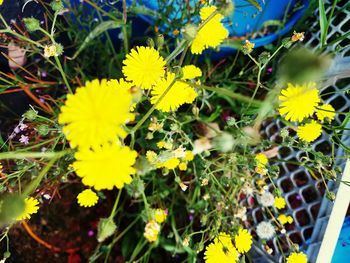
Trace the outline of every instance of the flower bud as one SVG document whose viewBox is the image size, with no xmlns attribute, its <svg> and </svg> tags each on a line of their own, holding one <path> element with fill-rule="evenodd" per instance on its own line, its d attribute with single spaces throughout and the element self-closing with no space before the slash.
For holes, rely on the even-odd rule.
<svg viewBox="0 0 350 263">
<path fill-rule="evenodd" d="M 215 137 L 213 141 L 214 148 L 215 146 L 219 151 L 224 152 L 228 152 L 232 150 L 234 145 L 234 139 L 232 135 L 228 133 L 224 132 Z"/>
<path fill-rule="evenodd" d="M 329 192 L 329 190 L 326 194 L 326 198 L 331 201 L 334 202 L 335 198 L 335 193 L 333 192 Z"/>
<path fill-rule="evenodd" d="M 31 32 L 36 31 L 40 29 L 40 24 L 39 20 L 35 19 L 37 18 L 30 17 L 32 18 L 24 18 L 23 20 L 28 31 Z"/>
<path fill-rule="evenodd" d="M 23 117 L 30 121 L 32 121 L 36 119 L 38 115 L 38 112 L 32 109 L 29 109 L 28 111 L 23 114 Z"/>
<path fill-rule="evenodd" d="M 287 48 L 290 48 L 293 42 L 292 42 L 291 38 L 286 38 L 282 39 L 282 44 L 285 48 L 289 49 Z"/>
<path fill-rule="evenodd" d="M 162 34 L 158 34 L 156 38 L 156 44 L 158 49 L 161 49 L 163 46 L 165 41 L 164 40 L 164 36 Z"/>
<path fill-rule="evenodd" d="M 262 52 L 259 56 L 259 62 L 263 64 L 267 63 L 270 57 L 271 56 L 269 52 L 263 51 L 265 52 Z"/>
<path fill-rule="evenodd" d="M 114 234 L 114 233 L 117 228 L 117 227 L 113 221 L 113 219 L 107 218 L 101 218 L 98 225 L 98 231 L 97 238 L 98 242 L 102 242 L 107 238 Z"/>
<path fill-rule="evenodd" d="M 146 40 L 147 44 L 147 46 L 153 48 L 155 47 L 155 44 L 153 39 L 151 38 L 147 38 L 147 42 Z"/>
<path fill-rule="evenodd" d="M 187 24 L 183 29 L 184 38 L 187 40 L 191 41 L 196 37 L 198 29 L 194 24 Z"/>
<path fill-rule="evenodd" d="M 62 11 L 64 8 L 64 6 L 61 0 L 53 0 L 50 4 L 51 7 L 53 11 L 58 12 Z"/>
<path fill-rule="evenodd" d="M 49 127 L 47 125 L 44 124 L 40 125 L 37 129 L 38 133 L 42 136 L 46 136 L 49 132 Z"/>
</svg>

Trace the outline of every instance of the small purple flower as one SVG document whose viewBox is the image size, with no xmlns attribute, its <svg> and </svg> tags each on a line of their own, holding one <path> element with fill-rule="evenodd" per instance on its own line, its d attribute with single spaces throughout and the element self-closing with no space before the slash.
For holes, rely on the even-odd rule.
<svg viewBox="0 0 350 263">
<path fill-rule="evenodd" d="M 94 231 L 93 230 L 89 230 L 88 233 L 89 238 L 90 237 L 94 236 Z"/>
<path fill-rule="evenodd" d="M 26 145 L 29 144 L 29 137 L 25 135 L 21 135 L 20 140 L 19 138 L 19 142 L 20 142 Z"/>
</svg>

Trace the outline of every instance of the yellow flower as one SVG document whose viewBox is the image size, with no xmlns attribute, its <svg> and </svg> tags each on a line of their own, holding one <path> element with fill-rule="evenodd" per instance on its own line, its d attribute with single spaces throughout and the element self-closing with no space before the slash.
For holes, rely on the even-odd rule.
<svg viewBox="0 0 350 263">
<path fill-rule="evenodd" d="M 204 258 L 206 263 L 218 263 L 216 262 L 225 263 L 229 263 L 236 262 L 238 259 L 238 253 L 234 246 L 233 245 L 230 237 L 228 234 L 221 232 L 214 240 L 214 242 L 207 246 Z"/>
<path fill-rule="evenodd" d="M 187 164 L 183 162 L 179 164 L 179 170 L 184 171 L 188 170 L 187 169 Z"/>
<path fill-rule="evenodd" d="M 287 259 L 287 263 L 307 263 L 307 257 L 304 253 L 300 252 L 299 253 L 297 252 L 293 252 L 292 255 L 291 253 Z"/>
<path fill-rule="evenodd" d="M 255 172 L 261 175 L 266 175 L 268 171 L 265 166 L 258 166 L 256 167 L 255 168 Z"/>
<path fill-rule="evenodd" d="M 3 3 L 3 0 L 0 0 L 0 5 L 4 4 Z"/>
<path fill-rule="evenodd" d="M 295 31 L 294 30 L 293 35 L 291 38 L 292 42 L 296 42 L 298 41 L 302 42 L 303 41 L 305 36 L 304 37 L 304 32 L 301 32 L 299 33 Z"/>
<path fill-rule="evenodd" d="M 155 122 L 151 122 L 148 127 L 149 130 L 152 131 L 158 131 L 162 129 L 163 128 L 163 124 L 161 123 Z"/>
<path fill-rule="evenodd" d="M 180 160 L 176 158 L 173 158 L 169 159 L 163 163 L 163 167 L 167 168 L 168 169 L 174 169 L 180 164 Z"/>
<path fill-rule="evenodd" d="M 110 190 L 115 186 L 120 189 L 126 184 L 129 184 L 132 180 L 131 174 L 135 174 L 136 170 L 132 167 L 136 161 L 137 153 L 128 147 L 119 145 L 115 143 L 113 144 L 106 144 L 94 149 L 79 149 L 75 155 L 76 161 L 72 164 L 78 176 L 82 178 L 82 184 L 93 187 L 97 190 L 107 189 Z"/>
<path fill-rule="evenodd" d="M 319 92 L 314 82 L 310 82 L 301 86 L 295 85 L 289 83 L 287 88 L 282 90 L 279 98 L 280 102 L 279 113 L 282 115 L 286 115 L 285 118 L 286 120 L 295 121 L 301 121 L 305 118 L 311 116 L 314 112 L 316 107 L 320 101 Z"/>
<path fill-rule="evenodd" d="M 256 153 L 255 159 L 257 162 L 257 166 L 259 167 L 263 167 L 268 163 L 268 159 L 266 155 L 262 153 L 258 153 L 257 155 Z"/>
<path fill-rule="evenodd" d="M 130 53 L 126 57 L 126 58 L 123 62 L 124 65 L 122 70 L 127 80 L 133 82 L 133 84 L 144 89 L 150 89 L 158 80 L 164 76 L 166 63 L 164 59 L 160 55 L 158 51 L 151 47 L 137 46 L 136 48 L 132 49 Z"/>
<path fill-rule="evenodd" d="M 216 6 L 209 6 L 203 7 L 200 11 L 200 15 L 202 22 L 199 26 L 200 28 L 192 42 L 191 49 L 192 54 L 202 54 L 203 50 L 204 50 L 210 47 L 214 48 L 218 46 L 228 37 L 229 33 L 228 31 L 220 21 L 225 17 L 218 13 L 216 14 L 205 23 L 204 22 L 212 13 L 216 11 Z"/>
<path fill-rule="evenodd" d="M 90 189 L 87 189 L 78 194 L 77 199 L 78 204 L 83 207 L 91 207 L 97 204 L 99 198 L 95 192 Z"/>
<path fill-rule="evenodd" d="M 162 148 L 170 150 L 173 146 L 174 145 L 170 142 L 160 141 L 157 143 L 157 147 L 161 149 L 162 149 Z"/>
<path fill-rule="evenodd" d="M 203 178 L 201 182 L 201 186 L 207 186 L 209 182 L 210 181 L 206 178 Z"/>
<path fill-rule="evenodd" d="M 186 151 L 185 158 L 186 161 L 192 161 L 194 159 L 194 155 L 193 155 L 192 151 Z"/>
<path fill-rule="evenodd" d="M 248 53 L 250 53 L 253 49 L 255 46 L 256 45 L 248 40 L 245 40 L 245 44 L 243 46 L 243 50 Z"/>
<path fill-rule="evenodd" d="M 1 162 L 0 163 L 0 176 L 3 172 L 3 166 Z"/>
<path fill-rule="evenodd" d="M 188 247 L 189 245 L 189 240 L 190 242 L 189 238 L 186 237 L 182 242 L 182 244 L 184 247 Z"/>
<path fill-rule="evenodd" d="M 157 159 L 158 156 L 157 155 L 154 151 L 148 151 L 146 152 L 146 156 L 147 160 L 151 163 L 154 163 Z"/>
<path fill-rule="evenodd" d="M 297 130 L 297 134 L 299 138 L 307 142 L 312 142 L 318 138 L 321 135 L 322 131 L 322 125 L 313 120 L 311 122 L 306 124 L 302 126 L 299 126 Z"/>
<path fill-rule="evenodd" d="M 274 205 L 277 209 L 281 209 L 285 208 L 286 204 L 285 199 L 282 197 L 275 197 Z"/>
<path fill-rule="evenodd" d="M 124 138 L 127 134 L 122 126 L 134 118 L 133 114 L 129 112 L 132 98 L 126 87 L 130 85 L 121 79 L 119 83 L 118 81 L 95 80 L 86 83 L 85 87 L 81 87 L 77 89 L 74 95 L 68 94 L 65 105 L 61 107 L 61 112 L 58 119 L 60 124 L 65 124 L 63 131 L 69 141 L 72 148 L 78 147 L 97 147 L 107 142 L 116 140 L 118 136 Z"/>
<path fill-rule="evenodd" d="M 182 72 L 183 74 L 182 79 L 185 80 L 193 79 L 202 76 L 202 72 L 201 69 L 193 65 L 187 65 L 182 68 Z"/>
<path fill-rule="evenodd" d="M 245 253 L 249 251 L 251 247 L 252 243 L 252 237 L 250 233 L 245 229 L 242 229 L 240 228 L 237 235 L 235 237 L 235 245 L 239 253 Z"/>
<path fill-rule="evenodd" d="M 44 57 L 48 57 L 47 58 L 54 56 L 57 56 L 57 50 L 56 45 L 52 45 L 48 46 L 46 45 L 44 48 Z"/>
<path fill-rule="evenodd" d="M 154 214 L 154 218 L 157 223 L 162 223 L 166 220 L 167 216 L 167 214 L 166 210 L 164 210 L 159 208 L 157 209 L 156 209 Z"/>
<path fill-rule="evenodd" d="M 334 121 L 335 114 L 335 110 L 332 105 L 328 104 L 324 104 L 320 106 L 316 110 L 316 115 L 319 120 L 323 122 L 326 118 L 330 123 L 333 119 Z"/>
<path fill-rule="evenodd" d="M 170 89 L 164 97 L 162 97 L 161 101 L 157 104 L 156 109 L 160 110 L 164 112 L 176 111 L 180 106 L 186 103 L 192 103 L 197 96 L 196 91 L 192 87 L 187 84 L 183 82 L 177 81 L 173 82 L 175 79 L 175 73 L 168 73 L 166 78 L 161 79 L 153 88 L 151 92 L 152 97 L 151 98 L 151 103 L 156 104 L 167 89 L 172 85 Z"/>
<path fill-rule="evenodd" d="M 25 204 L 25 206 L 24 211 L 15 219 L 17 220 L 21 220 L 30 219 L 32 214 L 38 213 L 37 212 L 39 208 L 38 206 L 39 204 L 38 200 L 37 200 L 32 197 L 29 197 L 24 200 Z"/>
<path fill-rule="evenodd" d="M 283 225 L 288 223 L 289 224 L 293 223 L 294 219 L 293 221 L 293 217 L 289 216 L 287 216 L 284 214 L 280 214 L 278 217 L 279 222 Z"/>
<path fill-rule="evenodd" d="M 153 242 L 157 240 L 160 230 L 160 225 L 154 220 L 150 220 L 146 225 L 144 231 L 144 236 L 149 242 Z"/>
</svg>

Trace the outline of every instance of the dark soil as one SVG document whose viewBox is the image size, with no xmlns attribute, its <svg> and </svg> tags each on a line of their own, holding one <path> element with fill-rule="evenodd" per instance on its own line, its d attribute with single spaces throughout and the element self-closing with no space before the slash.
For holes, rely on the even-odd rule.
<svg viewBox="0 0 350 263">
<path fill-rule="evenodd" d="M 27 223 L 34 233 L 44 241 L 55 247 L 60 248 L 63 252 L 56 253 L 48 248 L 40 244 L 30 236 L 21 223 L 12 227 L 9 233 L 11 257 L 5 262 L 13 263 L 45 262 L 56 263 L 67 262 L 71 263 L 88 262 L 88 259 L 94 251 L 98 243 L 96 239 L 97 227 L 99 218 L 108 216 L 113 204 L 110 202 L 114 200 L 112 192 L 108 193 L 109 197 L 105 200 L 100 200 L 97 206 L 90 208 L 82 208 L 76 202 L 76 196 L 82 189 L 81 185 L 71 185 L 62 189 L 54 197 L 52 201 L 48 200 L 44 201 L 41 205 L 38 213 L 33 216 Z M 6 241 L 1 244 L 1 251 L 4 251 Z M 75 249 L 77 252 L 65 252 L 64 251 Z"/>
</svg>

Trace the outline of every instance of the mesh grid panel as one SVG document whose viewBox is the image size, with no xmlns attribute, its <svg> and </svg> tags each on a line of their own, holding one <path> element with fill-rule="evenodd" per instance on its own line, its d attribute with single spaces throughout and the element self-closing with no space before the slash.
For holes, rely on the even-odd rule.
<svg viewBox="0 0 350 263">
<path fill-rule="evenodd" d="M 304 168 L 293 163 L 301 160 L 303 152 L 287 147 L 280 147 L 277 158 L 288 161 L 279 165 L 280 169 L 280 173 L 279 177 L 276 181 L 277 185 L 282 191 L 282 195 L 287 202 L 287 206 L 283 213 L 293 216 L 294 220 L 293 224 L 285 225 L 287 231 L 286 234 L 293 242 L 299 245 L 301 250 L 307 252 L 308 256 L 309 262 L 315 262 L 332 207 L 332 203 L 324 197 L 325 189 L 321 179 L 315 178 Z M 290 247 L 284 235 L 278 233 L 280 246 L 277 242 L 277 237 L 267 243 L 274 251 L 271 255 L 267 255 L 262 247 L 256 244 L 251 254 L 254 263 L 267 262 L 282 262 L 282 254 L 288 255 L 291 252 Z M 343 36 L 350 28 L 350 14 L 349 1 L 343 0 L 337 4 L 329 28 L 328 43 L 330 43 L 339 36 Z M 346 89 L 350 89 L 350 81 L 348 80 L 339 81 L 330 86 L 323 89 L 322 92 L 324 101 L 331 104 L 337 111 L 348 112 L 350 108 L 350 97 L 343 92 L 338 92 Z M 307 40 L 305 41 L 307 46 L 314 48 L 320 44 L 320 37 L 318 17 L 318 10 L 316 10 L 313 17 L 309 18 L 308 23 L 312 24 L 310 31 L 306 33 Z M 280 142 L 279 131 L 285 126 L 280 120 L 275 120 L 264 125 L 262 133 L 264 138 L 269 138 L 273 141 Z M 350 41 L 348 37 L 334 45 L 327 46 L 326 52 L 332 52 L 337 51 L 337 54 L 343 57 L 350 57 Z M 248 199 L 247 205 L 251 207 L 247 215 L 248 220 L 251 225 L 256 226 L 260 221 L 268 220 L 264 215 L 261 208 L 252 206 Z M 332 146 L 328 135 L 324 131 L 322 135 L 314 144 L 313 148 L 328 155 L 331 153 Z M 344 115 L 337 115 L 334 124 L 339 125 L 344 119 Z M 327 16 L 331 11 L 331 1 L 327 0 L 325 5 Z M 329 183 L 330 190 L 336 191 L 337 187 L 335 184 Z M 340 148 L 336 155 L 342 155 Z M 343 137 L 343 142 L 350 145 L 347 141 Z"/>
</svg>

